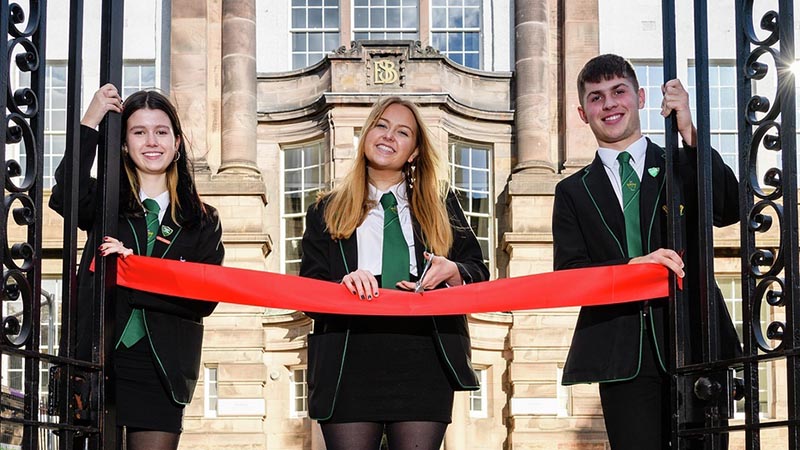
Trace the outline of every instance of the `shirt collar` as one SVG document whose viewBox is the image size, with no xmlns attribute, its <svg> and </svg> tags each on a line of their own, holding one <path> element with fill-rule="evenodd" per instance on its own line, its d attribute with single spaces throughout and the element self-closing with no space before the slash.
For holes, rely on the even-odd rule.
<svg viewBox="0 0 800 450">
<path fill-rule="evenodd" d="M 369 188 L 369 199 L 379 203 L 381 198 L 385 193 L 389 192 L 393 193 L 397 201 L 398 210 L 399 210 L 407 206 L 408 202 L 407 193 L 407 186 L 405 181 L 402 181 L 390 187 L 385 191 L 381 191 L 372 184 L 368 184 Z"/>
<path fill-rule="evenodd" d="M 156 201 L 160 207 L 160 211 L 166 211 L 169 204 L 169 191 L 165 191 L 152 199 Z M 145 194 L 143 190 L 140 190 L 139 195 L 141 202 L 145 199 L 150 198 Z"/>
<path fill-rule="evenodd" d="M 631 156 L 631 164 L 643 166 L 647 147 L 647 139 L 643 136 L 625 149 Z M 619 150 L 600 147 L 598 150 L 598 154 L 604 166 L 614 169 L 619 166 L 617 158 L 620 153 Z"/>
</svg>

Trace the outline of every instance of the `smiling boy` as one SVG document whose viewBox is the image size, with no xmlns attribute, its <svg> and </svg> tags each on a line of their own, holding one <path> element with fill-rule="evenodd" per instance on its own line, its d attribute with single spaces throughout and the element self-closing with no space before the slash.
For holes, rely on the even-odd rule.
<svg viewBox="0 0 800 450">
<path fill-rule="evenodd" d="M 675 114 L 678 130 L 685 144 L 675 155 L 681 190 L 687 197 L 680 200 L 685 211 L 682 218 L 687 231 L 686 272 L 683 260 L 676 251 L 667 248 L 667 227 L 664 149 L 642 136 L 639 111 L 645 105 L 645 92 L 639 87 L 634 68 L 623 57 L 608 54 L 595 57 L 584 66 L 578 77 L 579 106 L 578 113 L 594 134 L 598 147 L 594 162 L 559 182 L 556 187 L 553 218 L 554 270 L 603 265 L 651 263 L 661 264 L 681 277 L 686 277 L 684 284 L 693 307 L 689 320 L 699 324 L 699 296 L 696 288 L 697 268 L 695 249 L 700 245 L 696 231 L 697 211 L 696 199 L 687 193 L 696 193 L 697 133 L 692 121 L 688 94 L 679 80 L 670 80 L 663 87 L 662 115 Z M 563 374 L 563 384 L 599 383 L 602 409 L 612 450 L 660 450 L 669 448 L 670 412 L 668 366 L 668 302 L 663 298 L 618 305 L 587 307 L 581 309 Z M 723 226 L 738 222 L 738 182 L 717 152 L 713 150 L 714 225 Z M 739 344 L 719 293 L 723 315 L 721 334 L 724 356 L 732 356 L 738 349 Z"/>
</svg>

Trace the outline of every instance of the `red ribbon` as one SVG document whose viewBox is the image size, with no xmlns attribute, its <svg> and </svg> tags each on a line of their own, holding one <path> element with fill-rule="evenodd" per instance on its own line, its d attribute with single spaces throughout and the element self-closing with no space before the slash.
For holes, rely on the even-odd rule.
<svg viewBox="0 0 800 450">
<path fill-rule="evenodd" d="M 449 315 L 484 312 L 615 304 L 668 296 L 668 271 L 663 265 L 649 264 L 617 265 L 568 270 L 504 279 L 430 291 L 420 294 L 401 291 L 380 289 L 380 294 L 371 301 L 360 300 L 340 284 L 288 275 L 140 256 L 118 258 L 117 281 L 119 285 L 148 292 L 191 299 L 322 313 L 405 316 L 420 315 Z"/>
</svg>

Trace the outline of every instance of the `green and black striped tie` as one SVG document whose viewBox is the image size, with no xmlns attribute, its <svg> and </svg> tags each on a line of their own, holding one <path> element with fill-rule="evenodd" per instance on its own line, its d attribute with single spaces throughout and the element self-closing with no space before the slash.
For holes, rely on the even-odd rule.
<svg viewBox="0 0 800 450">
<path fill-rule="evenodd" d="M 644 255 L 641 236 L 640 219 L 640 180 L 630 162 L 631 156 L 628 152 L 621 152 L 618 156 L 621 185 L 623 209 L 627 239 L 628 257 L 632 258 Z"/>
</svg>

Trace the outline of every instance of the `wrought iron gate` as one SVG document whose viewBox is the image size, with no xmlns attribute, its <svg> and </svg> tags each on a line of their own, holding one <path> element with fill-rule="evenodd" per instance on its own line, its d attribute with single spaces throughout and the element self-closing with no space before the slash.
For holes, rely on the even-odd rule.
<svg viewBox="0 0 800 450">
<path fill-rule="evenodd" d="M 43 188 L 42 184 L 44 123 L 46 0 L 29 0 L 25 8 L 10 0 L 0 0 L 0 35 L 7 40 L 7 52 L 0 52 L 0 87 L 7 95 L 0 95 L 0 108 L 5 118 L 0 124 L 0 155 L 5 162 L 5 169 L 0 172 L 0 183 L 4 186 L 3 201 L 0 205 L 0 259 L 3 265 L 0 318 L 3 327 L 0 336 L 0 365 L 17 364 L 23 372 L 23 389 L 19 391 L 3 387 L 0 405 L 0 443 L 20 446 L 24 449 L 118 448 L 119 434 L 115 424 L 115 408 L 110 384 L 106 375 L 113 331 L 109 329 L 113 315 L 113 289 L 106 289 L 115 277 L 115 260 L 98 259 L 96 264 L 95 307 L 93 313 L 93 349 L 91 362 L 74 359 L 74 323 L 76 307 L 77 219 L 77 193 L 77 150 L 66 172 L 66 208 L 62 260 L 63 286 L 61 312 L 61 337 L 57 354 L 41 347 L 42 308 L 51 306 L 49 301 L 41 302 L 42 249 Z M 119 152 L 105 152 L 103 148 L 119 148 L 120 124 L 119 115 L 111 115 L 101 127 L 98 173 L 103 198 L 98 207 L 97 237 L 114 233 L 117 220 Z M 84 0 L 70 0 L 68 84 L 67 103 L 67 144 L 79 149 L 79 133 Z M 103 0 L 101 34 L 101 81 L 121 85 L 123 9 L 123 0 Z M 41 384 L 42 374 L 50 377 L 49 388 Z M 47 309 L 48 318 L 52 319 L 52 309 Z"/>
<path fill-rule="evenodd" d="M 705 0 L 694 0 L 698 141 L 698 203 L 700 207 L 699 228 L 705 246 L 701 250 L 702 342 L 689 342 L 687 335 L 687 305 L 681 292 L 673 287 L 671 305 L 674 373 L 672 378 L 673 404 L 672 448 L 724 449 L 730 433 L 743 432 L 746 450 L 761 449 L 761 432 L 766 429 L 784 429 L 787 439 L 785 449 L 800 450 L 800 317 L 798 265 L 798 235 L 795 80 L 791 68 L 795 62 L 793 1 L 778 0 L 778 11 L 768 11 L 758 18 L 754 0 L 735 0 L 736 24 L 739 164 L 743 338 L 744 354 L 741 358 L 721 361 L 718 337 L 718 313 L 714 300 L 714 252 L 712 231 L 710 152 L 701 150 L 710 148 L 708 94 L 700 91 L 700 86 L 708 86 L 708 17 Z M 775 360 L 786 361 L 787 418 L 764 421 L 759 413 L 759 364 Z M 664 0 L 663 9 L 665 80 L 676 77 L 674 0 Z M 768 169 L 761 182 L 756 168 L 759 152 L 777 152 L 781 166 Z M 777 88 L 773 96 L 753 95 L 753 85 L 769 75 L 776 80 Z M 729 424 L 734 399 L 743 397 L 745 401 L 745 424 Z M 683 248 L 676 203 L 670 218 L 673 248 Z M 686 357 L 691 346 L 702 349 L 702 362 L 691 364 Z M 677 136 L 667 121 L 667 148 L 677 148 Z M 773 320 L 760 314 L 764 303 L 768 305 L 777 318 Z M 733 376 L 733 367 L 738 367 L 743 375 L 740 380 Z M 778 236 L 777 247 L 764 237 Z M 677 202 L 675 192 L 669 192 L 670 201 Z M 668 156 L 668 172 L 673 163 Z"/>
</svg>

